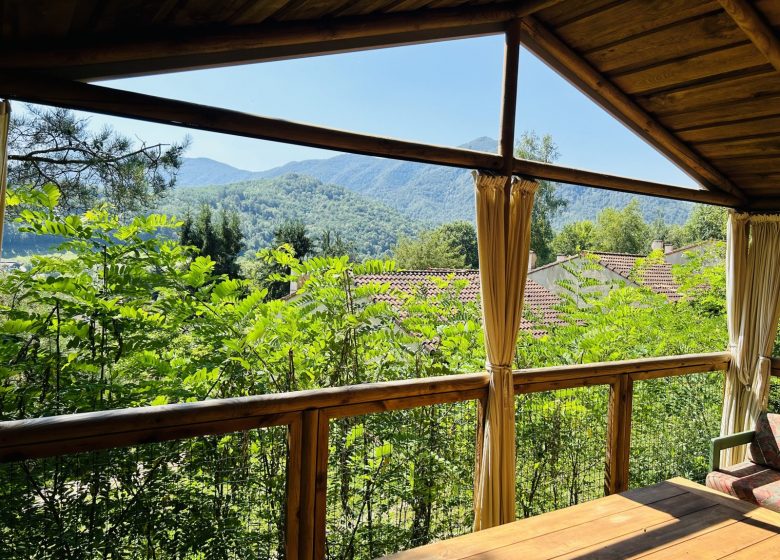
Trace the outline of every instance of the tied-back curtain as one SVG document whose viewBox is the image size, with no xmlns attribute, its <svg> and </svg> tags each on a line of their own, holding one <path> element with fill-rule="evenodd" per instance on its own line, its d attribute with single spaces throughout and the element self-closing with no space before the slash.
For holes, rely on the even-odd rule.
<svg viewBox="0 0 780 560">
<path fill-rule="evenodd" d="M 753 429 L 759 413 L 766 410 L 769 390 L 770 358 L 776 335 L 780 313 L 780 216 L 759 215 L 731 212 L 728 220 L 727 263 L 727 302 L 730 361 L 725 383 L 721 435 L 727 435 Z M 745 457 L 745 445 L 721 452 L 722 465 L 730 465 L 743 461 Z"/>
<path fill-rule="evenodd" d="M 5 221 L 7 171 L 8 143 L 8 136 L 9 130 L 11 109 L 10 102 L 3 99 L 0 103 L 0 257 L 2 256 L 3 238 L 3 232 Z"/>
<path fill-rule="evenodd" d="M 475 507 L 474 530 L 480 530 L 515 520 L 515 430 L 512 367 L 521 317 L 530 246 L 531 215 L 537 182 L 474 172 L 476 192 L 476 214 L 483 323 L 487 360 L 486 366 L 490 379 L 483 434 L 482 452 L 475 487 Z"/>
</svg>

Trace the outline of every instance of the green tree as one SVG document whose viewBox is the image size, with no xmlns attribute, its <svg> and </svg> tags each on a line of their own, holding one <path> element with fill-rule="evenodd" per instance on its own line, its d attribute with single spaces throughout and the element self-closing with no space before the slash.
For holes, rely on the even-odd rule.
<svg viewBox="0 0 780 560">
<path fill-rule="evenodd" d="M 557 194 L 557 183 L 546 181 L 539 181 L 539 187 L 536 194 L 532 213 L 531 242 L 530 248 L 535 251 L 539 264 L 545 264 L 552 261 L 555 256 L 552 245 L 555 234 L 552 224 L 555 215 L 566 206 L 567 202 Z M 548 163 L 554 163 L 559 157 L 558 148 L 549 134 L 540 137 L 535 132 L 523 132 L 515 152 L 517 157 Z"/>
<path fill-rule="evenodd" d="M 435 231 L 437 235 L 441 235 L 443 238 L 456 253 L 463 256 L 464 265 L 468 268 L 477 269 L 479 265 L 477 237 L 476 229 L 472 223 L 467 221 L 457 221 L 440 225 Z"/>
<path fill-rule="evenodd" d="M 681 227 L 675 228 L 667 240 L 678 246 L 683 246 L 708 240 L 725 241 L 728 210 L 721 207 L 705 205 L 696 205 L 692 210 L 686 223 Z"/>
<path fill-rule="evenodd" d="M 294 254 L 298 259 L 302 259 L 308 256 L 314 247 L 311 239 L 308 234 L 306 226 L 301 220 L 288 220 L 276 227 L 274 231 L 274 239 L 273 243 L 276 248 L 286 244 L 293 248 Z"/>
<path fill-rule="evenodd" d="M 329 230 L 325 230 L 321 236 L 319 242 L 318 254 L 327 257 L 334 257 L 349 256 L 351 260 L 354 260 L 355 250 L 355 244 L 344 240 L 340 233 L 334 233 Z"/>
<path fill-rule="evenodd" d="M 594 249 L 601 251 L 635 254 L 643 254 L 649 249 L 651 232 L 640 211 L 638 202 L 635 198 L 621 210 L 607 208 L 602 211 L 597 218 L 594 230 Z"/>
<path fill-rule="evenodd" d="M 439 230 L 423 232 L 417 239 L 403 237 L 399 240 L 393 251 L 395 261 L 401 269 L 410 270 L 445 269 L 461 268 L 465 267 L 465 260 L 463 255 L 451 245 L 450 240 L 444 237 Z"/>
<path fill-rule="evenodd" d="M 79 117 L 71 110 L 27 105 L 24 110 L 13 113 L 9 130 L 8 185 L 32 185 L 37 188 L 49 183 L 57 186 L 60 192 L 59 211 L 85 210 L 100 201 L 106 201 L 121 213 L 134 212 L 148 208 L 174 186 L 183 155 L 189 143 L 187 137 L 180 143 L 150 145 L 119 134 L 107 126 L 97 130 L 90 129 L 88 117 Z"/>
<path fill-rule="evenodd" d="M 237 212 L 232 212 L 222 209 L 215 220 L 210 206 L 203 204 L 197 216 L 193 217 L 189 210 L 185 216 L 179 237 L 180 245 L 196 247 L 201 255 L 208 256 L 215 262 L 214 274 L 225 274 L 231 277 L 239 277 L 240 269 L 237 259 L 244 246 L 240 222 Z"/>
<path fill-rule="evenodd" d="M 552 243 L 552 250 L 558 255 L 572 255 L 580 253 L 582 251 L 592 250 L 594 246 L 594 235 L 595 227 L 592 221 L 584 220 L 583 221 L 566 224 L 555 237 Z"/>
</svg>

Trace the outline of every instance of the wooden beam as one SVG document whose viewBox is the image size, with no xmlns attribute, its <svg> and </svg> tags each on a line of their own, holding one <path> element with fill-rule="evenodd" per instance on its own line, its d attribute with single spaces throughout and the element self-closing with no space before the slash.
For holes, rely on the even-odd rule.
<svg viewBox="0 0 780 560">
<path fill-rule="evenodd" d="M 78 82 L 0 71 L 0 94 L 14 99 L 155 122 L 246 137 L 303 145 L 332 150 L 470 169 L 484 169 L 504 173 L 504 161 L 500 155 L 455 148 L 430 145 L 333 129 L 163 98 Z M 738 206 L 741 202 L 735 197 L 719 193 L 684 188 L 581 170 L 515 158 L 513 165 L 514 172 L 524 176 L 647 195 L 727 206 Z"/>
<path fill-rule="evenodd" d="M 686 188 L 662 184 L 631 178 L 622 177 L 574 168 L 569 168 L 558 165 L 522 159 L 515 159 L 514 168 L 515 174 L 534 178 L 605 189 L 677 200 L 684 200 L 721 206 L 733 207 L 742 206 L 741 200 L 735 196 L 721 192 Z"/>
<path fill-rule="evenodd" d="M 308 410 L 302 413 L 301 479 L 301 488 L 299 517 L 298 521 L 299 525 L 298 557 L 302 559 L 313 558 L 314 542 L 315 494 L 318 450 L 320 413 L 315 410 Z"/>
<path fill-rule="evenodd" d="M 562 0 L 525 0 L 496 5 L 432 9 L 349 17 L 322 18 L 303 22 L 273 22 L 251 25 L 179 31 L 168 29 L 153 34 L 128 36 L 101 40 L 72 38 L 66 42 L 56 41 L 43 46 L 27 45 L 23 48 L 5 47 L 0 53 L 0 69 L 34 70 L 55 76 L 83 79 L 98 79 L 248 63 L 418 43 L 503 32 L 506 22 L 539 11 Z"/>
<path fill-rule="evenodd" d="M 748 37 L 756 48 L 761 52 L 775 69 L 780 73 L 780 40 L 772 28 L 764 19 L 752 2 L 744 0 L 718 0 L 725 11 Z"/>
<path fill-rule="evenodd" d="M 515 134 L 516 112 L 520 47 L 519 26 L 521 21 L 515 20 L 509 24 L 505 34 L 505 44 L 503 78 L 503 93 L 501 107 L 499 142 L 499 153 L 503 159 L 505 176 L 511 175 L 513 169 Z"/>
<path fill-rule="evenodd" d="M 727 178 L 702 157 L 695 152 L 635 103 L 613 83 L 594 68 L 583 58 L 532 17 L 522 18 L 521 37 L 526 46 L 587 95 L 701 183 L 705 187 L 722 191 L 730 194 L 744 203 L 747 199 L 743 193 Z"/>
</svg>

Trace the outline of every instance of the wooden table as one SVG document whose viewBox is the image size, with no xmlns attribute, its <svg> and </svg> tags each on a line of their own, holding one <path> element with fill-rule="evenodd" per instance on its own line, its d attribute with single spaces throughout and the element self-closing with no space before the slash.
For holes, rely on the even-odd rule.
<svg viewBox="0 0 780 560">
<path fill-rule="evenodd" d="M 396 560 L 429 559 L 522 559 L 622 559 L 626 558 L 673 559 L 686 558 L 715 559 L 719 558 L 761 560 L 780 558 L 780 514 L 733 498 L 682 478 L 674 478 L 654 486 L 633 490 L 475 533 L 409 550 L 390 557 Z"/>
</svg>

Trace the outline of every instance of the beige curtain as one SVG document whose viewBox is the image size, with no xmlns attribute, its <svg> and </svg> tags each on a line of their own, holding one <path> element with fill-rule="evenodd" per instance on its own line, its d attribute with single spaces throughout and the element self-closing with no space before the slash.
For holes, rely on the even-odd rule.
<svg viewBox="0 0 780 560">
<path fill-rule="evenodd" d="M 2 256 L 3 238 L 3 232 L 5 220 L 7 178 L 8 136 L 11 110 L 10 101 L 4 100 L 0 102 L 0 257 Z"/>
<path fill-rule="evenodd" d="M 727 302 L 730 361 L 725 383 L 721 435 L 727 435 L 753 429 L 759 412 L 766 409 L 769 389 L 770 359 L 780 316 L 780 216 L 758 215 L 731 212 L 729 216 L 727 250 Z M 745 460 L 746 446 L 722 451 L 722 465 L 734 464 Z"/>
<path fill-rule="evenodd" d="M 516 345 L 516 338 L 520 323 L 529 256 L 531 215 L 537 183 L 510 177 L 495 176 L 474 172 L 476 191 L 476 210 L 482 306 L 488 372 L 490 376 L 488 403 L 486 408 L 482 451 L 475 487 L 475 509 L 474 530 L 480 530 L 515 520 L 515 434 L 512 368 Z"/>
</svg>

